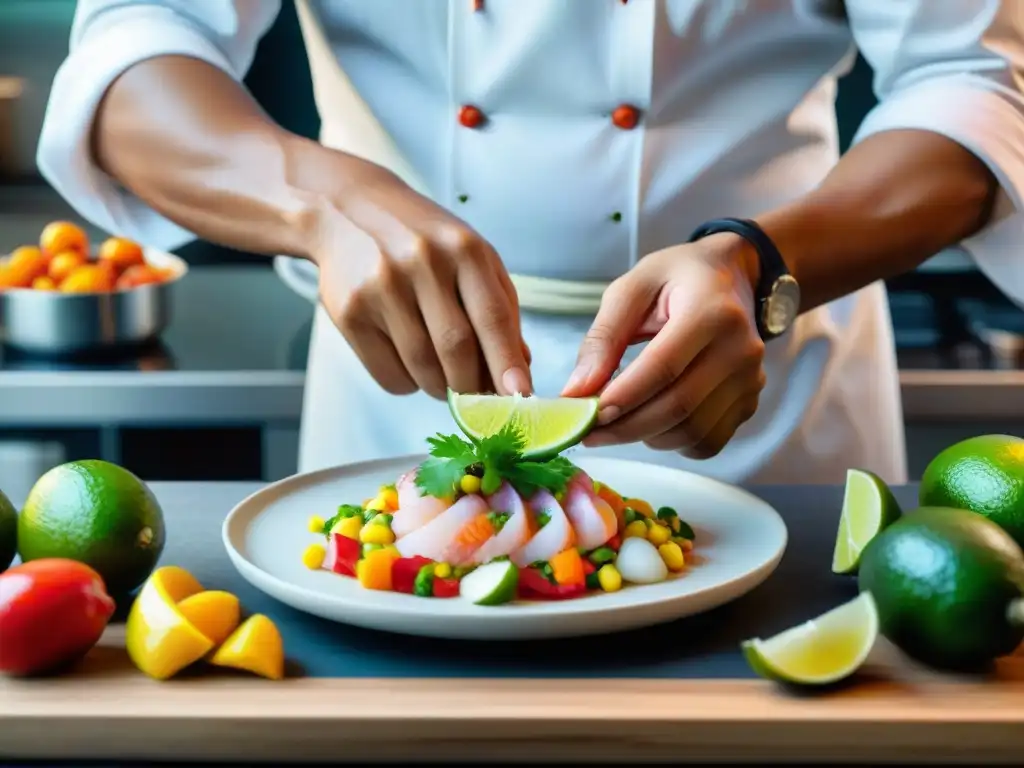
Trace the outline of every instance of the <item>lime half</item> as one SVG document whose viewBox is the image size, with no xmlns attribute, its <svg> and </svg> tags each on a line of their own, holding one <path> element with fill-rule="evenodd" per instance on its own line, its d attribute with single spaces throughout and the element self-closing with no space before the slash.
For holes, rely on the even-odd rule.
<svg viewBox="0 0 1024 768">
<path fill-rule="evenodd" d="M 839 574 L 856 573 L 862 552 L 873 538 L 901 515 L 901 511 L 895 498 L 885 482 L 873 473 L 863 470 L 852 469 L 847 472 L 844 500 L 833 555 L 832 572 Z"/>
<path fill-rule="evenodd" d="M 598 410 L 598 398 L 549 398 L 468 394 L 458 394 L 449 390 L 448 401 L 452 415 L 461 430 L 470 438 L 479 439 L 494 434 L 511 421 L 518 424 L 526 441 L 524 457 L 536 457 L 554 455 L 580 442 L 594 425 Z"/>
<path fill-rule="evenodd" d="M 769 679 L 798 685 L 827 685 L 841 681 L 858 670 L 874 646 L 878 635 L 879 623 L 876 605 L 870 593 L 864 591 L 857 598 L 834 609 L 813 620 L 784 631 L 768 639 L 755 639 L 746 641 L 741 645 L 747 661 L 756 673 Z"/>
</svg>

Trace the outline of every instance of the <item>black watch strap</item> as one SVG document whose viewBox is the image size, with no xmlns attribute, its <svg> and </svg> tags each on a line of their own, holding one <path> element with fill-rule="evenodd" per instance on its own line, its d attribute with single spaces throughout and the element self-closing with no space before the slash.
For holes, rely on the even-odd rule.
<svg viewBox="0 0 1024 768">
<path fill-rule="evenodd" d="M 754 289 L 755 317 L 759 334 L 765 340 L 777 337 L 785 331 L 785 327 L 780 329 L 777 321 L 773 323 L 770 303 L 780 280 L 791 281 L 795 289 L 795 283 L 777 246 L 758 224 L 752 220 L 737 218 L 722 218 L 710 220 L 699 226 L 690 237 L 688 242 L 694 242 L 710 235 L 725 232 L 733 233 L 745 239 L 755 250 L 758 256 L 760 273 L 758 282 Z"/>
</svg>

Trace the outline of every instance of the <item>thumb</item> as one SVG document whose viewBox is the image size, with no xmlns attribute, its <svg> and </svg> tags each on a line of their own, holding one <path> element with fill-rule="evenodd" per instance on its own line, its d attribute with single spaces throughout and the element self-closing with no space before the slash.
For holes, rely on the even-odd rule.
<svg viewBox="0 0 1024 768">
<path fill-rule="evenodd" d="M 625 275 L 612 283 L 603 294 L 599 310 L 580 347 L 576 366 L 562 392 L 562 396 L 573 397 L 593 396 L 605 386 L 620 363 L 626 349 L 645 320 L 657 295 L 657 288 L 634 272 Z"/>
</svg>

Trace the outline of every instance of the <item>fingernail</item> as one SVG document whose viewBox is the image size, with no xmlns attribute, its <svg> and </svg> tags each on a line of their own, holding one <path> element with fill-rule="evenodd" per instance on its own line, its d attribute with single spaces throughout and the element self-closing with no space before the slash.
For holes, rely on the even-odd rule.
<svg viewBox="0 0 1024 768">
<path fill-rule="evenodd" d="M 617 406 L 612 405 L 600 408 L 597 419 L 598 424 L 604 426 L 616 420 L 621 415 L 621 409 Z"/>
<path fill-rule="evenodd" d="M 592 369 L 587 365 L 579 365 L 572 373 L 563 391 L 570 390 L 582 385 L 589 377 Z"/>
<path fill-rule="evenodd" d="M 508 394 L 530 394 L 531 388 L 529 377 L 519 367 L 508 369 L 502 376 L 502 384 Z"/>
</svg>

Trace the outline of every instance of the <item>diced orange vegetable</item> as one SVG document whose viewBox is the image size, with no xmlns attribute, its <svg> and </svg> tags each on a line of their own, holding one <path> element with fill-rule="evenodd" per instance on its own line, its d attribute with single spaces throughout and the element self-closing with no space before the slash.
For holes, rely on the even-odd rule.
<svg viewBox="0 0 1024 768">
<path fill-rule="evenodd" d="M 582 558 L 576 548 L 569 548 L 556 555 L 549 561 L 555 581 L 561 585 L 570 586 L 585 583 L 585 572 Z"/>
<path fill-rule="evenodd" d="M 356 563 L 356 575 L 362 587 L 369 589 L 392 591 L 392 568 L 394 561 L 400 558 L 396 551 L 386 548 L 369 552 Z"/>
<path fill-rule="evenodd" d="M 608 504 L 615 513 L 618 524 L 618 531 L 623 530 L 625 526 L 624 513 L 626 505 L 621 495 L 607 486 L 601 485 L 597 495 Z"/>
<path fill-rule="evenodd" d="M 481 544 L 494 536 L 495 532 L 494 526 L 488 514 L 485 513 L 477 516 L 460 529 L 456 535 L 453 543 L 458 546 L 471 546 Z"/>
<path fill-rule="evenodd" d="M 655 518 L 655 512 L 651 505 L 645 500 L 634 498 L 630 498 L 628 499 L 624 499 L 625 505 L 633 509 L 639 514 L 647 518 Z"/>
</svg>

